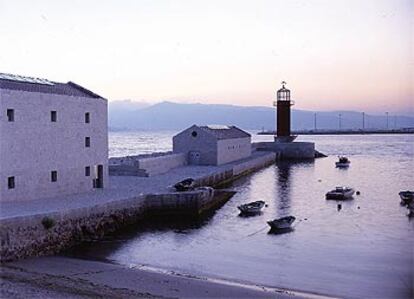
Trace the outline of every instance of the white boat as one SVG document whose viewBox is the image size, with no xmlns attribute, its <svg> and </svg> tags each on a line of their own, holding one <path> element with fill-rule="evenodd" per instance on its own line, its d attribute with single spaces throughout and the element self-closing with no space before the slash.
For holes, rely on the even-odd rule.
<svg viewBox="0 0 414 299">
<path fill-rule="evenodd" d="M 344 168 L 349 167 L 350 163 L 351 163 L 349 159 L 347 157 L 343 156 L 338 156 L 339 160 L 336 162 L 335 163 L 336 167 L 340 168 Z"/>
<path fill-rule="evenodd" d="M 405 205 L 409 205 L 412 201 L 413 203 L 414 196 L 414 192 L 412 191 L 402 191 L 398 193 L 401 199 L 401 204 Z"/>
<path fill-rule="evenodd" d="M 269 226 L 270 226 L 272 230 L 283 230 L 290 229 L 292 225 L 292 223 L 297 219 L 293 216 L 288 216 L 272 220 L 267 222 Z"/>
<path fill-rule="evenodd" d="M 261 212 L 262 208 L 265 206 L 265 202 L 260 200 L 261 201 L 257 201 L 245 204 L 238 206 L 238 209 L 244 214 L 255 214 Z"/>
<path fill-rule="evenodd" d="M 341 200 L 348 199 L 352 198 L 352 197 L 355 192 L 355 190 L 354 189 L 349 187 L 344 187 L 340 186 L 326 193 L 326 199 L 332 199 Z"/>
</svg>

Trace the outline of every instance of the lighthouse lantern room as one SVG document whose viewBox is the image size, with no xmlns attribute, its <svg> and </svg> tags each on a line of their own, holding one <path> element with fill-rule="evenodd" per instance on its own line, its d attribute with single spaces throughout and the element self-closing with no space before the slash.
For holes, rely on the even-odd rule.
<svg viewBox="0 0 414 299">
<path fill-rule="evenodd" d="M 294 103 L 291 100 L 291 94 L 290 90 L 285 87 L 286 83 L 287 82 L 283 81 L 282 86 L 277 92 L 277 100 L 274 104 L 277 109 L 277 114 L 276 118 L 277 120 L 276 125 L 277 131 L 277 135 L 275 138 L 276 141 L 288 142 L 293 140 L 295 136 L 291 136 L 291 107 Z"/>
</svg>

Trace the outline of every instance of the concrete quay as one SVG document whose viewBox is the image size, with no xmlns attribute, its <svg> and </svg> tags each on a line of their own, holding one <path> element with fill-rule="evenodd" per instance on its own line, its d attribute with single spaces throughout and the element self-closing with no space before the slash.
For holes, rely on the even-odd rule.
<svg viewBox="0 0 414 299">
<path fill-rule="evenodd" d="M 278 159 L 285 160 L 309 160 L 319 156 L 320 153 L 315 150 L 315 144 L 311 142 L 298 142 L 258 142 L 253 144 L 253 148 L 259 151 L 271 151 L 277 154 Z"/>
<path fill-rule="evenodd" d="M 164 174 L 149 177 L 127 176 L 110 176 L 109 185 L 106 189 L 74 195 L 28 201 L 2 202 L 0 208 L 0 262 L 15 260 L 31 256 L 53 254 L 85 240 L 102 238 L 104 235 L 141 220 L 152 213 L 164 215 L 178 214 L 183 215 L 198 215 L 213 208 L 229 199 L 234 193 L 206 188 L 201 188 L 193 191 L 180 193 L 172 191 L 171 186 L 182 179 L 190 177 L 194 178 L 197 186 L 208 186 L 215 187 L 274 163 L 276 159 L 276 154 L 272 152 L 254 152 L 251 157 L 221 166 L 186 166 L 175 168 Z"/>
</svg>

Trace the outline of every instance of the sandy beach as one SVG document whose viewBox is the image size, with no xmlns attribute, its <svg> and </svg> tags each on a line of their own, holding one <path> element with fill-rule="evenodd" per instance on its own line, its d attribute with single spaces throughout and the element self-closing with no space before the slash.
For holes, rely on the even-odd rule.
<svg viewBox="0 0 414 299">
<path fill-rule="evenodd" d="M 58 256 L 29 259 L 5 264 L 1 266 L 0 298 L 7 298 L 150 298 L 205 298 L 209 297 L 226 298 L 328 298 L 319 295 L 294 291 L 213 279 L 204 278 L 174 273 L 161 273 L 157 271 L 146 270 L 136 267 L 129 268 L 114 264 L 97 261 L 84 260 Z"/>
</svg>

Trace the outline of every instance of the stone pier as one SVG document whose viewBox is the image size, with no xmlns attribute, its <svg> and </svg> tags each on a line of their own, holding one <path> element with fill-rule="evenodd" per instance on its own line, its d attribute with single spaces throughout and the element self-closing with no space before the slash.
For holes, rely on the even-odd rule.
<svg viewBox="0 0 414 299">
<path fill-rule="evenodd" d="M 194 178 L 197 186 L 209 186 L 214 187 L 272 164 L 276 161 L 276 154 L 272 152 L 255 152 L 251 157 L 221 166 L 186 166 L 173 169 L 167 173 L 150 177 L 126 176 L 110 176 L 110 186 L 106 189 L 74 195 L 28 201 L 2 202 L 0 209 L 0 262 L 6 262 L 32 256 L 53 254 L 83 241 L 93 239 L 99 239 L 110 233 L 146 218 L 150 220 L 152 214 L 165 215 L 179 215 L 196 216 L 208 211 L 225 202 L 232 196 L 235 192 L 204 187 L 188 192 L 175 192 L 171 186 L 175 183 L 185 178 L 190 177 Z"/>
<path fill-rule="evenodd" d="M 310 159 L 314 159 L 316 154 L 315 148 L 315 144 L 311 142 L 259 142 L 252 144 L 254 148 L 259 151 L 268 151 L 275 152 L 279 159 L 294 160 Z"/>
</svg>

